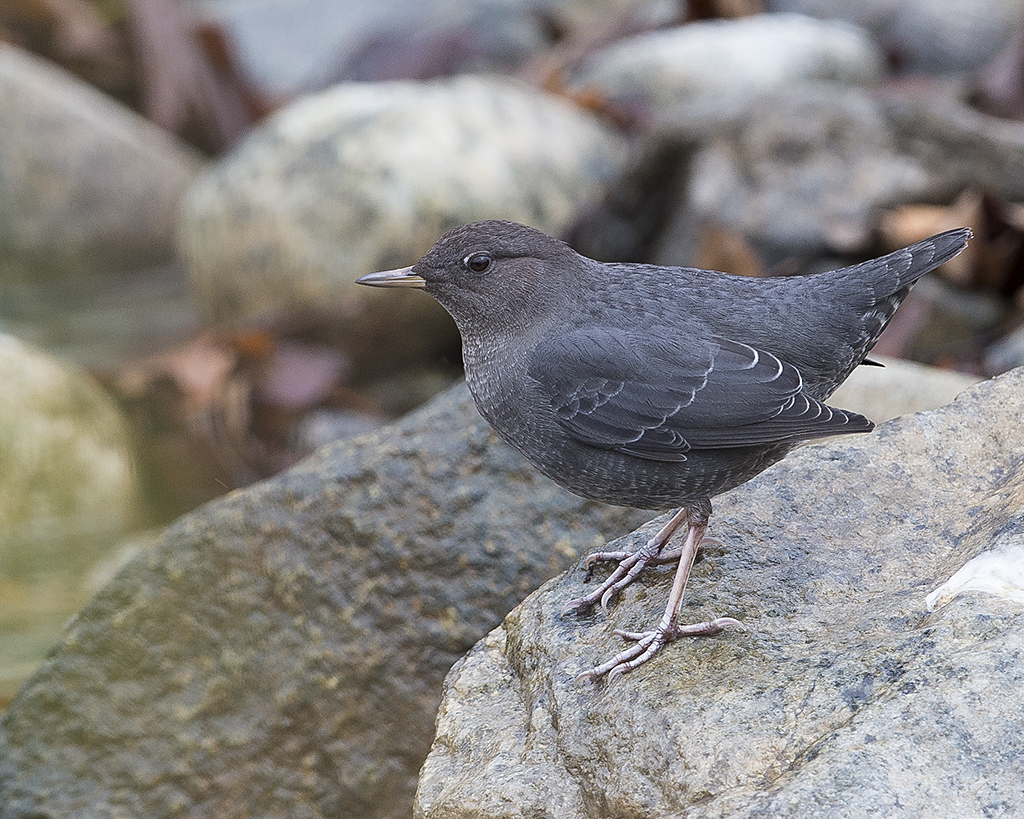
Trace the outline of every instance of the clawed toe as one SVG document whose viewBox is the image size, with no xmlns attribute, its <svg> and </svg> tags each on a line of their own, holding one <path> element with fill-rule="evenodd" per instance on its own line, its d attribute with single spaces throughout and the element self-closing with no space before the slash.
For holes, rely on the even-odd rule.
<svg viewBox="0 0 1024 819">
<path fill-rule="evenodd" d="M 626 673 L 646 663 L 656 655 L 664 645 L 684 637 L 717 635 L 729 627 L 744 627 L 740 620 L 730 617 L 722 617 L 717 619 L 682 626 L 673 624 L 652 631 L 638 632 L 616 630 L 612 633 L 636 643 L 605 662 L 575 677 L 577 683 L 587 680 L 595 680 L 606 675 L 609 683 Z"/>
<path fill-rule="evenodd" d="M 563 617 L 568 613 L 577 611 L 589 607 L 590 603 L 587 602 L 586 598 L 577 598 L 566 603 L 560 611 L 558 616 Z"/>
<path fill-rule="evenodd" d="M 627 568 L 631 567 L 640 557 L 640 549 L 636 552 L 616 551 L 599 552 L 588 555 L 585 559 L 583 564 L 585 571 L 583 583 L 589 583 L 593 577 L 595 570 L 599 564 L 607 562 L 618 562 L 620 568 L 623 563 L 628 563 Z"/>
<path fill-rule="evenodd" d="M 590 555 L 584 560 L 585 580 L 590 580 L 596 565 L 601 562 L 618 561 L 616 568 L 593 592 L 566 604 L 561 611 L 560 616 L 572 611 L 579 611 L 599 603 L 606 610 L 612 599 L 636 579 L 646 566 L 679 561 L 681 550 L 666 551 L 665 546 L 676 530 L 687 523 L 686 513 L 681 510 L 650 540 L 634 552 L 616 551 L 598 552 Z"/>
<path fill-rule="evenodd" d="M 681 549 L 672 555 L 678 558 L 678 564 L 664 613 L 656 629 L 642 632 L 615 630 L 615 634 L 635 643 L 606 661 L 577 676 L 577 682 L 596 679 L 606 675 L 611 680 L 646 663 L 658 653 L 664 645 L 684 637 L 716 635 L 729 627 L 742 627 L 742 623 L 731 617 L 723 617 L 694 624 L 678 625 L 679 612 L 688 577 L 698 550 L 703 544 L 720 542 L 704 537 L 710 507 L 706 509 L 681 510 L 658 535 L 627 560 L 623 560 L 598 591 L 579 601 L 574 601 L 568 608 L 576 608 L 578 604 L 590 604 L 599 598 L 604 607 L 611 597 L 631 582 L 644 566 L 669 555 L 662 549 L 676 527 L 688 522 L 687 534 Z"/>
<path fill-rule="evenodd" d="M 730 627 L 746 628 L 742 622 L 735 618 L 729 617 L 723 617 L 698 623 L 679 626 L 674 626 L 670 629 L 666 630 L 664 642 L 671 642 L 684 637 L 697 636 L 712 636 L 720 633 Z M 628 640 L 642 642 L 655 633 L 655 631 L 639 632 L 634 632 L 617 629 L 612 633 Z"/>
<path fill-rule="evenodd" d="M 664 614 L 657 628 L 651 631 L 637 632 L 615 630 L 615 634 L 635 643 L 607 661 L 579 675 L 576 681 L 593 680 L 606 675 L 610 681 L 650 660 L 667 644 L 683 637 L 716 635 L 729 627 L 742 627 L 742 623 L 731 617 L 723 617 L 699 623 L 679 626 L 677 622 L 681 602 L 690 570 L 699 549 L 708 545 L 724 546 L 720 540 L 704 536 L 711 507 L 708 503 L 706 508 L 682 509 L 650 540 L 633 553 L 619 552 L 601 552 L 590 555 L 584 562 L 588 580 L 596 563 L 617 559 L 618 564 L 609 577 L 590 594 L 566 603 L 559 616 L 591 607 L 598 603 L 606 609 L 613 598 L 635 580 L 646 566 L 676 561 L 678 565 Z M 665 547 L 674 533 L 685 525 L 688 529 L 682 548 L 668 551 Z"/>
<path fill-rule="evenodd" d="M 610 576 L 597 588 L 589 594 L 571 601 L 564 606 L 560 613 L 560 617 L 571 611 L 578 611 L 589 608 L 598 603 L 606 610 L 612 597 L 632 582 L 645 564 L 643 560 L 642 549 L 635 553 L 616 552 L 600 553 L 591 556 L 595 561 L 603 559 L 605 555 L 622 555 L 619 564 Z"/>
<path fill-rule="evenodd" d="M 621 561 L 633 555 L 633 553 L 622 551 L 608 551 L 606 552 L 598 552 L 588 555 L 584 560 L 583 566 L 587 571 L 588 577 L 598 563 L 603 562 Z"/>
</svg>

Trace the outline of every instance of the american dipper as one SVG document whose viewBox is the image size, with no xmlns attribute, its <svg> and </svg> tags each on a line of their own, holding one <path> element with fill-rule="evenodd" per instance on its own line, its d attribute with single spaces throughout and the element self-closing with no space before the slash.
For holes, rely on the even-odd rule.
<svg viewBox="0 0 1024 819">
<path fill-rule="evenodd" d="M 916 279 L 960 253 L 972 234 L 967 228 L 948 231 L 877 259 L 834 271 L 788 278 L 751 278 L 689 268 L 598 262 L 579 255 L 566 244 L 532 228 L 505 221 L 484 221 L 452 229 L 412 267 L 369 274 L 357 280 L 363 285 L 425 288 L 454 318 L 461 333 L 467 384 L 484 419 L 543 473 L 579 496 L 614 504 L 655 510 L 682 507 L 659 532 L 634 553 L 606 552 L 589 556 L 587 565 L 610 559 L 619 565 L 597 590 L 567 604 L 563 612 L 607 604 L 648 565 L 679 561 L 664 615 L 655 629 L 645 632 L 615 632 L 635 644 L 578 678 L 615 677 L 648 661 L 667 643 L 684 636 L 716 634 L 739 621 L 727 616 L 688 626 L 677 622 L 690 567 L 705 536 L 713 497 L 752 478 L 807 439 L 873 430 L 869 419 L 822 403 L 864 359 Z M 671 537 L 685 527 L 686 535 L 680 549 L 667 549 Z"/>
</svg>

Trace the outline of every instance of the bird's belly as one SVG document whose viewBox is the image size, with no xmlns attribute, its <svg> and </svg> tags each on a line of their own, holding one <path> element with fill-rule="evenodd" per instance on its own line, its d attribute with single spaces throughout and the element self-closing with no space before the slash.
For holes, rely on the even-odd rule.
<svg viewBox="0 0 1024 819">
<path fill-rule="evenodd" d="M 671 462 L 645 459 L 617 451 L 597 448 L 572 439 L 559 427 L 538 422 L 505 424 L 500 414 L 487 419 L 503 438 L 526 457 L 538 470 L 573 493 L 590 499 L 618 505 L 647 509 L 669 509 L 714 496 L 742 484 L 779 460 L 793 448 L 791 444 L 707 450 L 690 450 L 685 461 Z"/>
<path fill-rule="evenodd" d="M 648 460 L 612 450 L 603 450 L 581 444 L 570 443 L 559 452 L 551 449 L 541 453 L 523 453 L 544 473 L 575 493 L 591 499 L 619 505 L 650 509 L 664 509 L 686 505 L 691 502 L 716 496 L 745 482 L 782 458 L 793 447 L 786 445 L 691 451 L 685 461 L 671 462 Z"/>
<path fill-rule="evenodd" d="M 723 449 L 691 450 L 684 461 L 672 462 L 644 459 L 615 450 L 597 448 L 574 440 L 558 422 L 552 410 L 531 393 L 523 379 L 509 377 L 511 368 L 492 367 L 485 369 L 467 365 L 467 382 L 480 412 L 501 437 L 519 451 L 541 472 L 573 493 L 589 499 L 618 505 L 647 509 L 667 509 L 714 496 L 742 484 L 782 458 L 794 446 L 788 443 Z M 484 371 L 491 377 L 480 377 Z"/>
</svg>

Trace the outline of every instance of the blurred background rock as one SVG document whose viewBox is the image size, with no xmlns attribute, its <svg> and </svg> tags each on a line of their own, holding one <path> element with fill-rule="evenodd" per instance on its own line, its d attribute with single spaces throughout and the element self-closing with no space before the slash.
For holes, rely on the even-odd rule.
<svg viewBox="0 0 1024 819">
<path fill-rule="evenodd" d="M 942 404 L 966 384 L 1024 364 L 1024 72 L 1023 8 L 1018 2 L 655 0 L 8 0 L 0 9 L 0 364 L 6 377 L 0 415 L 0 668 L 0 702 L 10 697 L 70 615 L 145 537 L 138 535 L 218 495 L 277 473 L 332 440 L 368 432 L 415 407 L 460 377 L 458 337 L 446 315 L 420 293 L 357 292 L 351 282 L 364 272 L 412 263 L 448 227 L 485 217 L 531 223 L 597 258 L 694 265 L 749 275 L 795 275 L 866 258 L 956 225 L 969 224 L 976 234 L 969 251 L 918 287 L 878 346 L 878 353 L 931 366 L 857 374 L 843 404 L 881 418 Z"/>
</svg>

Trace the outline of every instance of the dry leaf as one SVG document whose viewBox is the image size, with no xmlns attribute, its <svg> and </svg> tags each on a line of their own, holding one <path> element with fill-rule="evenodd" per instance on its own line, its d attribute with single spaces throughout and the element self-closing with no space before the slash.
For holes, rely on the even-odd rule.
<svg viewBox="0 0 1024 819">
<path fill-rule="evenodd" d="M 980 288 L 994 291 L 1007 298 L 1013 298 L 1024 283 L 1024 206 L 1007 202 L 985 192 L 971 189 L 964 192 L 951 206 L 911 205 L 897 208 L 883 214 L 880 230 L 886 250 L 894 250 L 942 231 L 963 226 L 971 227 L 974 237 L 964 252 L 940 268 L 939 273 L 948 281 L 964 288 Z"/>
</svg>

